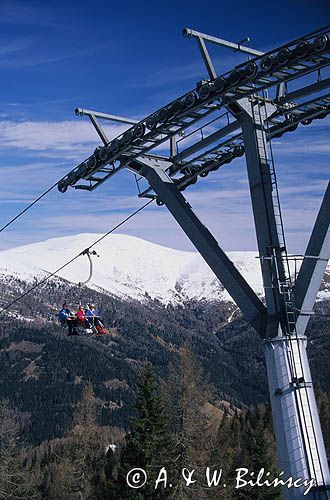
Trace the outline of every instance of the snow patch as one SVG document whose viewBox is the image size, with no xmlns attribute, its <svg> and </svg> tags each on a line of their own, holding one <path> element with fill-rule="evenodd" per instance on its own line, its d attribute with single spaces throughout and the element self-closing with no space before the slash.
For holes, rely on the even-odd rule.
<svg viewBox="0 0 330 500">
<path fill-rule="evenodd" d="M 135 237 L 121 234 L 112 234 L 93 247 L 101 257 L 93 257 L 93 276 L 88 286 L 96 290 L 101 290 L 111 295 L 126 299 L 145 301 L 147 297 L 157 300 L 164 304 L 178 304 L 190 299 L 206 300 L 233 301 L 230 296 L 202 258 L 197 252 L 180 251 L 154 244 Z M 50 239 L 43 242 L 18 247 L 0 252 L 0 277 L 4 280 L 11 276 L 32 283 L 43 278 L 54 271 L 90 245 L 101 236 L 100 234 L 86 233 L 67 237 Z M 259 259 L 256 252 L 241 252 L 235 251 L 227 254 L 252 288 L 259 296 L 263 296 L 262 278 Z M 89 274 L 89 265 L 87 257 L 79 256 L 75 261 L 58 273 L 60 277 L 77 284 L 86 280 Z M 319 299 L 330 299 L 330 291 L 324 291 L 319 293 Z"/>
</svg>

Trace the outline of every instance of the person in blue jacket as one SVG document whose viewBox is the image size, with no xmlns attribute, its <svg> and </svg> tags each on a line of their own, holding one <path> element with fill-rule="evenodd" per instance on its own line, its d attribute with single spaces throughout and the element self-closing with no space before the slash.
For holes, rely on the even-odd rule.
<svg viewBox="0 0 330 500">
<path fill-rule="evenodd" d="M 99 313 L 94 304 L 90 304 L 92 305 L 88 305 L 85 314 L 86 317 L 89 322 L 96 327 L 97 331 L 101 334 L 106 333 L 106 329 L 105 329 L 103 324 L 102 323 Z"/>
<path fill-rule="evenodd" d="M 61 323 L 68 326 L 68 335 L 74 335 L 77 333 L 74 331 L 74 327 L 75 327 L 77 323 L 76 319 L 74 315 L 71 311 L 66 303 L 63 303 L 62 308 L 58 313 L 58 317 Z"/>
</svg>

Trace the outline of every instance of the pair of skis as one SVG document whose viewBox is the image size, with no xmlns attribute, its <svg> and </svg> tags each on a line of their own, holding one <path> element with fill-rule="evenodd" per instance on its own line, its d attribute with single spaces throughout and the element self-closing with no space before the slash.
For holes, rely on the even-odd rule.
<svg viewBox="0 0 330 500">
<path fill-rule="evenodd" d="M 103 326 L 101 330 L 99 330 L 95 327 L 91 328 L 89 328 L 84 330 L 84 332 L 96 337 L 97 336 L 102 336 L 111 334 L 113 335 L 117 333 L 117 332 L 116 328 L 104 328 Z"/>
</svg>

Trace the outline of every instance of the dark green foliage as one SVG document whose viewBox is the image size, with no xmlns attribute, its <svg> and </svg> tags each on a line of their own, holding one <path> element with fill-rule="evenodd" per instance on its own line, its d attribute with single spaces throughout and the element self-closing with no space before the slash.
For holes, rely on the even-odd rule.
<svg viewBox="0 0 330 500">
<path fill-rule="evenodd" d="M 189 411 L 185 413 L 185 434 L 179 424 L 173 427 L 170 440 L 163 416 L 163 406 L 158 395 L 158 388 L 152 371 L 147 367 L 142 373 L 138 388 L 136 408 L 137 415 L 131 419 L 131 431 L 128 435 L 126 446 L 121 446 L 122 440 L 106 437 L 107 430 L 97 423 L 97 410 L 100 402 L 96 400 L 91 385 L 84 386 L 82 397 L 77 404 L 72 427 L 65 439 L 44 443 L 34 450 L 21 450 L 21 443 L 15 439 L 17 426 L 8 426 L 15 431 L 7 455 L 9 462 L 0 461 L 0 472 L 9 470 L 3 465 L 8 464 L 17 481 L 18 494 L 28 491 L 28 498 L 56 500 L 63 498 L 98 500 L 112 499 L 121 500 L 133 499 L 146 500 L 157 498 L 173 498 L 177 500 L 185 498 L 267 500 L 279 498 L 280 491 L 269 488 L 249 488 L 235 489 L 236 469 L 243 466 L 256 473 L 262 468 L 271 473 L 271 477 L 276 477 L 276 453 L 269 406 L 258 406 L 229 416 L 225 413 L 220 425 L 216 441 L 212 447 L 204 448 L 206 429 L 203 420 L 196 417 L 203 398 L 192 397 L 196 392 L 193 381 L 195 372 L 199 381 L 197 366 L 189 364 L 194 372 L 186 370 L 186 383 L 191 386 L 184 392 L 191 395 L 187 403 L 196 414 L 195 418 L 189 418 Z M 213 468 L 223 469 L 223 476 L 228 488 L 218 487 L 199 491 L 195 488 L 183 488 L 172 497 L 169 489 L 154 490 L 155 478 L 164 464 L 171 473 L 172 454 L 166 443 L 182 442 L 189 454 L 190 468 L 203 469 L 209 463 Z M 126 472 L 134 467 L 141 467 L 147 471 L 149 478 L 147 486 L 137 491 L 126 487 Z M 326 439 L 329 428 L 330 400 L 329 394 L 319 391 L 320 412 Z M 6 408 L 2 416 L 3 427 L 7 429 L 5 422 L 9 416 L 9 424 L 15 415 Z M 105 458 L 105 444 L 113 442 L 119 444 L 117 452 L 109 451 Z M 171 408 L 166 407 L 166 413 L 171 414 Z M 14 421 L 23 419 L 16 414 Z M 181 468 L 182 462 L 172 466 Z M 201 453 L 206 451 L 206 455 L 201 458 Z M 212 393 L 206 392 L 212 400 Z"/>
<path fill-rule="evenodd" d="M 68 436 L 62 449 L 57 455 L 51 466 L 52 481 L 48 489 L 48 494 L 51 499 L 65 498 L 90 499 L 94 496 L 96 485 L 100 482 L 101 474 L 105 462 L 104 441 L 102 430 L 97 423 L 97 415 L 98 411 L 97 404 L 92 386 L 88 384 L 84 387 L 82 397 L 77 406 L 74 417 L 74 425 Z"/>
<path fill-rule="evenodd" d="M 317 393 L 317 400 L 322 429 L 324 439 L 326 448 L 328 452 L 328 457 L 330 454 L 330 393 L 325 392 L 318 388 Z"/>
<path fill-rule="evenodd" d="M 118 330 L 117 337 L 93 338 L 68 338 L 66 329 L 54 322 L 56 313 L 65 299 L 73 305 L 78 303 L 79 291 L 63 280 L 44 284 L 41 290 L 29 295 L 17 305 L 17 313 L 36 319 L 32 322 L 3 319 L 0 325 L 0 399 L 8 399 L 26 416 L 22 434 L 33 444 L 61 436 L 71 426 L 75 404 L 79 400 L 84 382 L 91 381 L 97 397 L 104 402 L 101 414 L 101 425 L 117 426 L 128 430 L 131 411 L 137 388 L 136 383 L 137 373 L 145 363 L 150 362 L 161 379 L 166 377 L 169 364 L 176 361 L 179 348 L 187 342 L 215 388 L 215 398 L 228 400 L 236 406 L 241 407 L 268 401 L 268 390 L 264 358 L 259 338 L 237 313 L 233 322 L 225 323 L 236 307 L 232 304 L 213 304 L 193 301 L 178 307 L 164 307 L 155 301 L 144 304 L 124 302 L 85 288 L 83 300 L 96 302 L 103 312 L 106 324 L 116 323 Z M 329 358 L 329 320 L 330 308 L 327 302 L 317 304 L 315 317 L 311 320 L 309 330 L 309 355 L 314 379 L 325 390 L 330 390 Z M 12 283 L 0 284 L 0 294 L 10 300 L 17 292 L 17 285 L 24 292 L 26 285 L 23 281 Z M 33 343 L 32 349 L 22 346 L 22 341 Z"/>
<path fill-rule="evenodd" d="M 9 401 L 4 401 L 0 403 L 0 500 L 17 499 L 40 499 L 39 492 L 35 479 L 35 475 L 32 467 L 27 464 L 22 453 L 22 448 L 18 446 L 19 432 L 19 419 L 17 414 L 10 406 Z"/>
<path fill-rule="evenodd" d="M 223 469 L 223 476 L 228 486 L 225 491 L 221 491 L 219 498 L 252 500 L 270 500 L 280 498 L 280 488 L 275 489 L 266 487 L 252 487 L 247 486 L 241 489 L 235 489 L 237 472 L 238 468 L 246 468 L 256 476 L 263 467 L 266 473 L 271 472 L 269 477 L 275 478 L 277 474 L 275 443 L 273 434 L 270 407 L 259 406 L 245 411 L 231 418 L 225 416 L 222 421 L 218 433 L 216 445 L 212 455 L 212 459 L 219 467 Z"/>
<path fill-rule="evenodd" d="M 171 364 L 168 377 L 163 386 L 164 401 L 166 402 L 166 414 L 168 418 L 170 430 L 166 466 L 169 472 L 173 486 L 167 497 L 176 500 L 190 499 L 192 495 L 201 498 L 205 498 L 203 485 L 205 481 L 204 472 L 208 463 L 212 439 L 209 432 L 210 419 L 205 411 L 208 403 L 213 400 L 213 389 L 209 382 L 206 374 L 189 350 L 190 346 L 186 345 L 180 349 L 177 363 Z M 182 470 L 188 466 L 195 471 L 196 483 L 187 488 L 182 477 Z"/>
<path fill-rule="evenodd" d="M 56 456 L 65 456 L 67 461 L 63 474 L 70 470 L 77 449 L 69 448 L 69 437 L 77 421 L 73 418 L 87 382 L 92 383 L 100 415 L 97 430 L 103 435 L 108 426 L 119 428 L 118 435 L 131 430 L 122 454 L 122 440 L 114 441 L 120 446 L 115 454 L 109 451 L 103 473 L 98 468 L 105 458 L 100 448 L 91 454 L 87 462 L 97 473 L 91 476 L 91 490 L 96 500 L 129 498 L 130 491 L 125 487 L 124 468 L 135 461 L 149 466 L 166 464 L 172 455 L 160 457 L 154 463 L 156 433 L 149 433 L 148 429 L 155 429 L 147 409 L 161 414 L 152 377 L 143 381 L 144 393 L 137 383 L 137 375 L 146 363 L 151 363 L 157 375 L 166 380 L 170 363 L 175 365 L 179 358 L 180 349 L 186 342 L 214 386 L 214 400 L 226 399 L 242 410 L 248 406 L 268 402 L 268 389 L 263 355 L 259 338 L 237 313 L 233 322 L 225 323 L 235 307 L 231 304 L 212 304 L 200 302 L 191 302 L 179 307 L 164 307 L 156 301 L 143 304 L 129 303 L 86 289 L 85 301 L 95 301 L 103 312 L 106 324 L 117 323 L 118 335 L 113 337 L 95 338 L 67 338 L 66 329 L 57 325 L 54 315 L 64 299 L 78 303 L 78 290 L 61 280 L 47 284 L 38 294 L 33 294 L 17 305 L 16 313 L 34 320 L 30 322 L 16 319 L 3 318 L 0 327 L 0 400 L 9 399 L 21 428 L 19 445 L 14 454 L 18 469 L 23 468 L 39 477 L 39 487 L 33 495 L 49 498 Z M 234 478 L 235 468 L 244 466 L 258 471 L 262 466 L 276 473 L 275 449 L 269 409 L 262 406 L 222 420 L 217 443 L 209 462 L 223 467 L 225 476 Z M 319 406 L 326 446 L 330 446 L 329 410 L 330 374 L 329 326 L 330 308 L 327 301 L 316 305 L 316 314 L 310 322 L 308 333 L 310 341 L 308 348 L 313 378 L 319 387 Z M 260 489 L 233 491 L 229 487 L 216 492 L 216 498 L 235 498 L 268 499 L 269 491 Z M 0 292 L 4 302 L 11 301 L 20 286 L 20 292 L 27 288 L 24 282 L 17 280 L 0 287 Z M 153 498 L 154 491 L 146 489 L 134 494 L 135 499 Z M 25 441 L 31 445 L 42 444 L 33 451 L 22 452 L 20 444 Z M 133 409 L 138 391 L 145 396 L 140 396 L 136 415 Z"/>
<path fill-rule="evenodd" d="M 153 371 L 149 364 L 142 370 L 138 385 L 138 395 L 135 407 L 138 416 L 131 418 L 131 432 L 126 438 L 126 445 L 123 451 L 119 468 L 117 484 L 117 494 L 116 498 L 136 498 L 148 500 L 155 498 L 162 498 L 161 492 L 154 489 L 155 480 L 160 467 L 159 466 L 164 455 L 167 440 L 166 431 L 166 422 L 163 414 L 164 408 L 158 393 L 158 389 Z M 126 481 L 126 476 L 129 471 L 135 468 L 141 468 L 146 471 L 148 478 L 147 484 L 139 490 L 137 496 L 137 491 L 128 487 Z"/>
</svg>

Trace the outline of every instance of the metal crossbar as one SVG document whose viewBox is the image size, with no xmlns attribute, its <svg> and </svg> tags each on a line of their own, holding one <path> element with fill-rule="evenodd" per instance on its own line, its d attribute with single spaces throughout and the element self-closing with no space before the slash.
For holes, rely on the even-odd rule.
<svg viewBox="0 0 330 500">
<path fill-rule="evenodd" d="M 96 149 L 93 154 L 61 180 L 58 187 L 63 192 L 70 186 L 80 189 L 93 190 L 120 170 L 122 162 L 128 167 L 130 162 L 157 149 L 166 148 L 166 144 L 171 142 L 170 154 L 164 154 L 169 160 L 173 156 L 175 139 L 178 135 L 184 133 L 191 134 L 199 123 L 216 120 L 219 113 L 229 111 L 234 115 L 242 97 L 251 98 L 262 90 L 278 89 L 278 85 L 287 87 L 291 81 L 299 82 L 304 77 L 312 73 L 318 74 L 330 64 L 329 49 L 330 28 L 326 27 L 323 32 L 317 32 L 270 51 L 265 54 L 261 53 L 251 60 L 216 78 L 199 82 L 195 89 L 183 95 L 137 123 L 133 120 L 88 110 L 77 110 L 78 114 L 87 114 L 90 118 L 111 119 L 133 125 L 128 130 L 102 147 Z M 286 95 L 277 91 L 272 101 L 276 108 L 276 113 L 270 118 L 274 129 L 270 127 L 269 132 L 273 137 L 291 130 L 299 124 L 329 113 L 329 96 L 303 104 L 292 105 L 292 110 L 288 107 L 291 103 L 288 99 L 299 98 L 324 90 L 329 87 L 329 77 L 310 85 L 305 85 Z M 204 142 L 195 145 L 196 152 L 205 146 Z M 97 129 L 102 141 L 106 140 L 101 131 Z M 206 152 L 205 161 L 209 162 L 210 158 Z M 207 171 L 203 165 L 202 174 Z M 102 176 L 94 175 L 100 171 Z"/>
</svg>

